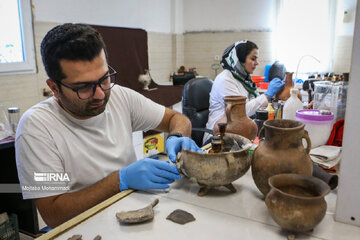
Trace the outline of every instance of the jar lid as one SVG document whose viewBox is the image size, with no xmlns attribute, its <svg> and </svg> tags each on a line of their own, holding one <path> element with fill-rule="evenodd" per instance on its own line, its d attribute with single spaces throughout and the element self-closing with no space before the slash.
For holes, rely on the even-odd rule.
<svg viewBox="0 0 360 240">
<path fill-rule="evenodd" d="M 296 113 L 296 117 L 301 119 L 319 121 L 329 121 L 334 119 L 334 114 L 330 112 L 331 113 L 315 109 L 305 109 L 303 110 L 297 110 Z"/>
<path fill-rule="evenodd" d="M 268 111 L 264 110 L 257 110 L 256 113 L 256 119 L 263 120 L 267 120 L 268 118 Z"/>
<path fill-rule="evenodd" d="M 18 113 L 19 112 L 19 108 L 17 107 L 9 107 L 8 109 L 8 113 Z"/>
</svg>

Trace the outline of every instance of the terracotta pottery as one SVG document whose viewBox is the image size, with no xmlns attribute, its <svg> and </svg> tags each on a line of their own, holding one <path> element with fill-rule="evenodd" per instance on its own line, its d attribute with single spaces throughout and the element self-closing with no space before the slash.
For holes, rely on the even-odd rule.
<svg viewBox="0 0 360 240">
<path fill-rule="evenodd" d="M 311 142 L 307 132 L 304 128 L 305 124 L 299 121 L 291 120 L 275 119 L 277 120 L 269 120 L 265 121 L 259 135 L 260 143 L 253 153 L 252 168 L 252 175 L 257 188 L 266 196 L 270 189 L 268 182 L 268 178 L 274 175 L 282 173 L 297 173 L 311 176 L 313 171 L 313 165 L 309 155 L 309 152 L 311 148 Z M 303 137 L 306 140 L 307 146 L 305 150 L 302 142 Z M 265 139 L 263 139 L 264 131 L 265 133 Z"/>
<path fill-rule="evenodd" d="M 246 97 L 240 96 L 225 96 L 224 99 L 226 106 L 225 111 L 227 119 L 227 123 L 226 132 L 237 134 L 243 136 L 248 139 L 253 140 L 256 138 L 258 129 L 256 123 L 252 120 L 246 115 Z"/>
<path fill-rule="evenodd" d="M 286 72 L 285 86 L 276 94 L 276 98 L 281 100 L 285 101 L 291 96 L 290 91 L 290 89 L 294 87 L 292 79 L 293 73 L 294 72 Z"/>
<path fill-rule="evenodd" d="M 311 231 L 323 218 L 326 212 L 327 206 L 325 199 L 324 200 L 325 195 L 329 193 L 330 187 L 323 181 L 315 177 L 298 174 L 279 174 L 269 178 L 269 184 L 271 188 L 270 192 L 266 196 L 265 202 L 272 217 L 275 222 L 280 225 L 283 229 L 295 233 Z"/>
<path fill-rule="evenodd" d="M 236 190 L 231 183 L 245 174 L 250 167 L 251 161 L 251 157 L 248 151 L 252 145 L 250 140 L 238 135 L 226 133 L 224 137 L 224 149 L 228 149 L 230 151 L 210 154 L 205 152 L 201 153 L 183 149 L 181 153 L 178 154 L 177 161 L 177 165 L 181 173 L 182 173 L 189 178 L 191 182 L 197 183 L 201 186 L 198 195 L 201 196 L 206 195 L 209 190 L 214 187 L 224 186 L 232 192 L 236 192 Z M 239 150 L 230 150 L 234 145 L 234 140 Z"/>
</svg>

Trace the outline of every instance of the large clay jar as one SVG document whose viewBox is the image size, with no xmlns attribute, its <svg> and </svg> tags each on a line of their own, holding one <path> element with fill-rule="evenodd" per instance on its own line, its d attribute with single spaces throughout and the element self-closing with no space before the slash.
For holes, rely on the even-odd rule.
<svg viewBox="0 0 360 240">
<path fill-rule="evenodd" d="M 290 89 L 294 87 L 292 79 L 293 73 L 294 72 L 286 72 L 285 86 L 276 94 L 276 98 L 281 100 L 285 101 L 291 96 L 290 91 Z"/>
<path fill-rule="evenodd" d="M 293 120 L 278 120 L 266 120 L 259 134 L 260 144 L 255 150 L 253 154 L 252 167 L 252 175 L 257 188 L 266 196 L 270 189 L 268 182 L 268 178 L 274 175 L 282 173 L 295 173 L 307 175 L 312 175 L 313 169 L 313 165 L 309 155 L 309 152 L 311 148 L 311 143 L 307 132 L 304 128 L 304 123 Z M 302 143 L 302 139 L 306 140 L 307 145 L 306 150 Z M 265 133 L 265 139 L 263 139 L 264 131 Z"/>
<path fill-rule="evenodd" d="M 275 222 L 280 225 L 283 229 L 295 233 L 311 231 L 323 218 L 326 212 L 327 206 L 325 199 L 324 200 L 325 195 L 329 193 L 330 187 L 323 181 L 315 177 L 297 174 L 279 174 L 269 178 L 269 184 L 271 188 L 270 192 L 266 196 L 265 202 L 272 217 Z"/>
<path fill-rule="evenodd" d="M 225 96 L 224 99 L 226 106 L 225 112 L 227 119 L 227 123 L 226 132 L 237 134 L 243 136 L 248 139 L 253 140 L 256 138 L 258 129 L 256 123 L 249 118 L 246 113 L 246 109 L 245 107 L 247 98 L 242 96 Z"/>
</svg>

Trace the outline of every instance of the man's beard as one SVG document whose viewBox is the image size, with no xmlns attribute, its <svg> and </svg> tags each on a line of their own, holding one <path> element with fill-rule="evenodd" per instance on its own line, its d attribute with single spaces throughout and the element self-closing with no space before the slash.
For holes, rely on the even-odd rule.
<svg viewBox="0 0 360 240">
<path fill-rule="evenodd" d="M 102 100 L 95 99 L 90 101 L 86 100 L 80 100 L 76 102 L 72 100 L 61 94 L 60 97 L 59 101 L 63 108 L 65 108 L 73 114 L 80 117 L 91 117 L 96 116 L 100 114 L 105 111 L 106 106 L 110 96 L 110 91 L 108 91 L 105 95 L 104 99 Z M 102 105 L 101 106 L 91 107 L 91 104 L 95 104 L 100 102 L 104 101 Z M 79 105 L 79 101 L 84 101 L 81 105 Z M 89 102 L 84 103 L 87 101 Z"/>
</svg>

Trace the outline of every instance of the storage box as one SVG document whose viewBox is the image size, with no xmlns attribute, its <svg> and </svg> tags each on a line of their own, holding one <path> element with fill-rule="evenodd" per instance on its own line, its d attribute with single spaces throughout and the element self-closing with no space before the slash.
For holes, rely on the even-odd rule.
<svg viewBox="0 0 360 240">
<path fill-rule="evenodd" d="M 318 110 L 297 110 L 296 115 L 296 120 L 305 123 L 305 129 L 308 133 L 311 141 L 311 149 L 326 144 L 329 138 L 332 128 L 333 124 L 334 114 L 328 111 L 329 114 L 322 114 L 322 111 Z"/>
<path fill-rule="evenodd" d="M 156 134 L 148 136 L 145 139 L 144 137 L 143 147 L 143 151 L 144 157 L 148 157 L 164 152 L 164 133 L 158 133 L 160 134 Z"/>
</svg>

